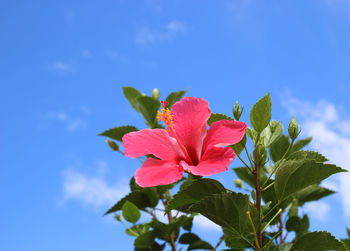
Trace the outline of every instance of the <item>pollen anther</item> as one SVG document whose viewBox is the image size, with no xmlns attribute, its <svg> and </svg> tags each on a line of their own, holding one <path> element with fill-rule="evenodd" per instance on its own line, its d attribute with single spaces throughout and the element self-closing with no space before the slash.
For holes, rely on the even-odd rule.
<svg viewBox="0 0 350 251">
<path fill-rule="evenodd" d="M 174 128 L 173 116 L 170 111 L 169 108 L 166 108 L 166 105 L 168 105 L 168 102 L 162 101 L 161 100 L 162 107 L 161 111 L 158 111 L 157 116 L 158 121 L 163 121 L 163 123 L 167 126 L 168 130 L 173 130 Z"/>
</svg>

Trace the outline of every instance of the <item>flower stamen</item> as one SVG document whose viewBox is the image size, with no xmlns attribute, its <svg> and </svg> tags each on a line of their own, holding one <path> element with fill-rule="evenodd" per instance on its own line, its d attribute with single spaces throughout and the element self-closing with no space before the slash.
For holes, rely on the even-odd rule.
<svg viewBox="0 0 350 251">
<path fill-rule="evenodd" d="M 161 101 L 162 106 L 161 111 L 158 111 L 157 116 L 158 121 L 163 121 L 164 125 L 168 126 L 167 127 L 167 130 L 176 140 L 185 156 L 187 160 L 190 165 L 194 165 L 193 164 L 192 160 L 188 154 L 186 149 L 185 148 L 181 143 L 177 135 L 176 134 L 174 126 L 173 115 L 168 107 L 167 109 L 166 107 L 169 103 L 165 101 Z"/>
</svg>

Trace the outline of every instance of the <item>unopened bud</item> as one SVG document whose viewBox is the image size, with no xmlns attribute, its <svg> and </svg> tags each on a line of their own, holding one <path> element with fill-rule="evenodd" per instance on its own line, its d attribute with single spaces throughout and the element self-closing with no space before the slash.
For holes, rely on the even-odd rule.
<svg viewBox="0 0 350 251">
<path fill-rule="evenodd" d="M 256 165 L 262 166 L 266 163 L 267 153 L 266 148 L 262 145 L 264 144 L 259 143 L 255 148 L 253 152 L 254 161 Z"/>
<path fill-rule="evenodd" d="M 243 181 L 240 179 L 235 179 L 234 182 L 236 186 L 236 187 L 241 188 L 243 189 L 244 187 Z"/>
<path fill-rule="evenodd" d="M 108 139 L 106 141 L 109 146 L 112 150 L 117 151 L 119 150 L 119 147 L 115 142 Z"/>
<path fill-rule="evenodd" d="M 156 88 L 154 88 L 152 92 L 152 97 L 157 100 L 159 100 L 160 95 L 160 91 Z"/>
<path fill-rule="evenodd" d="M 294 116 L 293 118 L 289 124 L 288 129 L 288 133 L 291 139 L 294 140 L 298 137 L 299 132 L 298 125 Z"/>
<path fill-rule="evenodd" d="M 238 102 L 237 100 L 233 109 L 233 114 L 234 118 L 238 121 L 240 118 L 244 108 L 242 107 L 244 106 L 239 106 Z"/>
</svg>

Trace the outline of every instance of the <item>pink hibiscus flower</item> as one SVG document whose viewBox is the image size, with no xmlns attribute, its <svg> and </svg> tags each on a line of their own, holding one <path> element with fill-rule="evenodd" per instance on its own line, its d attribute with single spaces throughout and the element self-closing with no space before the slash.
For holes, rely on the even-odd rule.
<svg viewBox="0 0 350 251">
<path fill-rule="evenodd" d="M 150 158 L 146 159 L 141 167 L 136 171 L 135 176 L 136 183 L 142 187 L 149 187 L 170 184 L 182 178 L 184 172 L 202 176 L 207 176 L 228 170 L 229 164 L 233 161 L 235 154 L 232 148 L 226 146 L 237 143 L 243 138 L 247 127 L 246 123 L 230 120 L 222 120 L 212 123 L 207 132 L 207 121 L 211 114 L 207 101 L 200 98 L 192 97 L 185 97 L 173 105 L 171 111 L 166 108 L 167 102 L 162 102 L 162 112 L 158 112 L 157 120 L 163 120 L 167 126 L 167 130 L 161 129 L 144 129 L 140 131 L 128 133 L 122 138 L 125 151 L 125 156 L 136 158 L 145 155 L 152 154 L 161 160 Z"/>
</svg>

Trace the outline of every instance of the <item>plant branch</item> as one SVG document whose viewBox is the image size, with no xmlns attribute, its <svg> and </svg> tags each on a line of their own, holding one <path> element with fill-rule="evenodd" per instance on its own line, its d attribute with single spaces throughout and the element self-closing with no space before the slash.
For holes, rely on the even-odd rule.
<svg viewBox="0 0 350 251">
<path fill-rule="evenodd" d="M 260 195 L 261 191 L 259 183 L 259 171 L 260 167 L 259 165 L 255 165 L 255 168 L 253 172 L 254 176 L 255 190 L 256 195 L 255 206 L 258 212 L 258 218 L 260 223 L 261 223 L 261 197 Z M 259 226 L 259 227 L 256 233 L 258 244 L 258 249 L 261 250 L 262 250 L 262 235 L 261 226 Z M 262 224 L 258 224 L 260 225 Z"/>
<path fill-rule="evenodd" d="M 212 250 L 212 251 L 216 251 L 216 250 L 224 240 L 226 236 L 227 235 L 223 234 L 219 241 Z"/>
<path fill-rule="evenodd" d="M 172 251 L 177 251 L 177 249 L 175 243 L 174 233 L 171 233 L 169 237 L 170 237 L 170 242 L 172 249 Z M 160 197 L 162 202 L 164 206 L 165 209 L 168 203 L 167 199 L 165 198 L 168 196 L 164 196 L 166 197 L 164 198 L 163 194 L 160 194 Z M 172 222 L 172 215 L 170 210 L 167 214 L 167 216 L 169 224 Z"/>
</svg>

